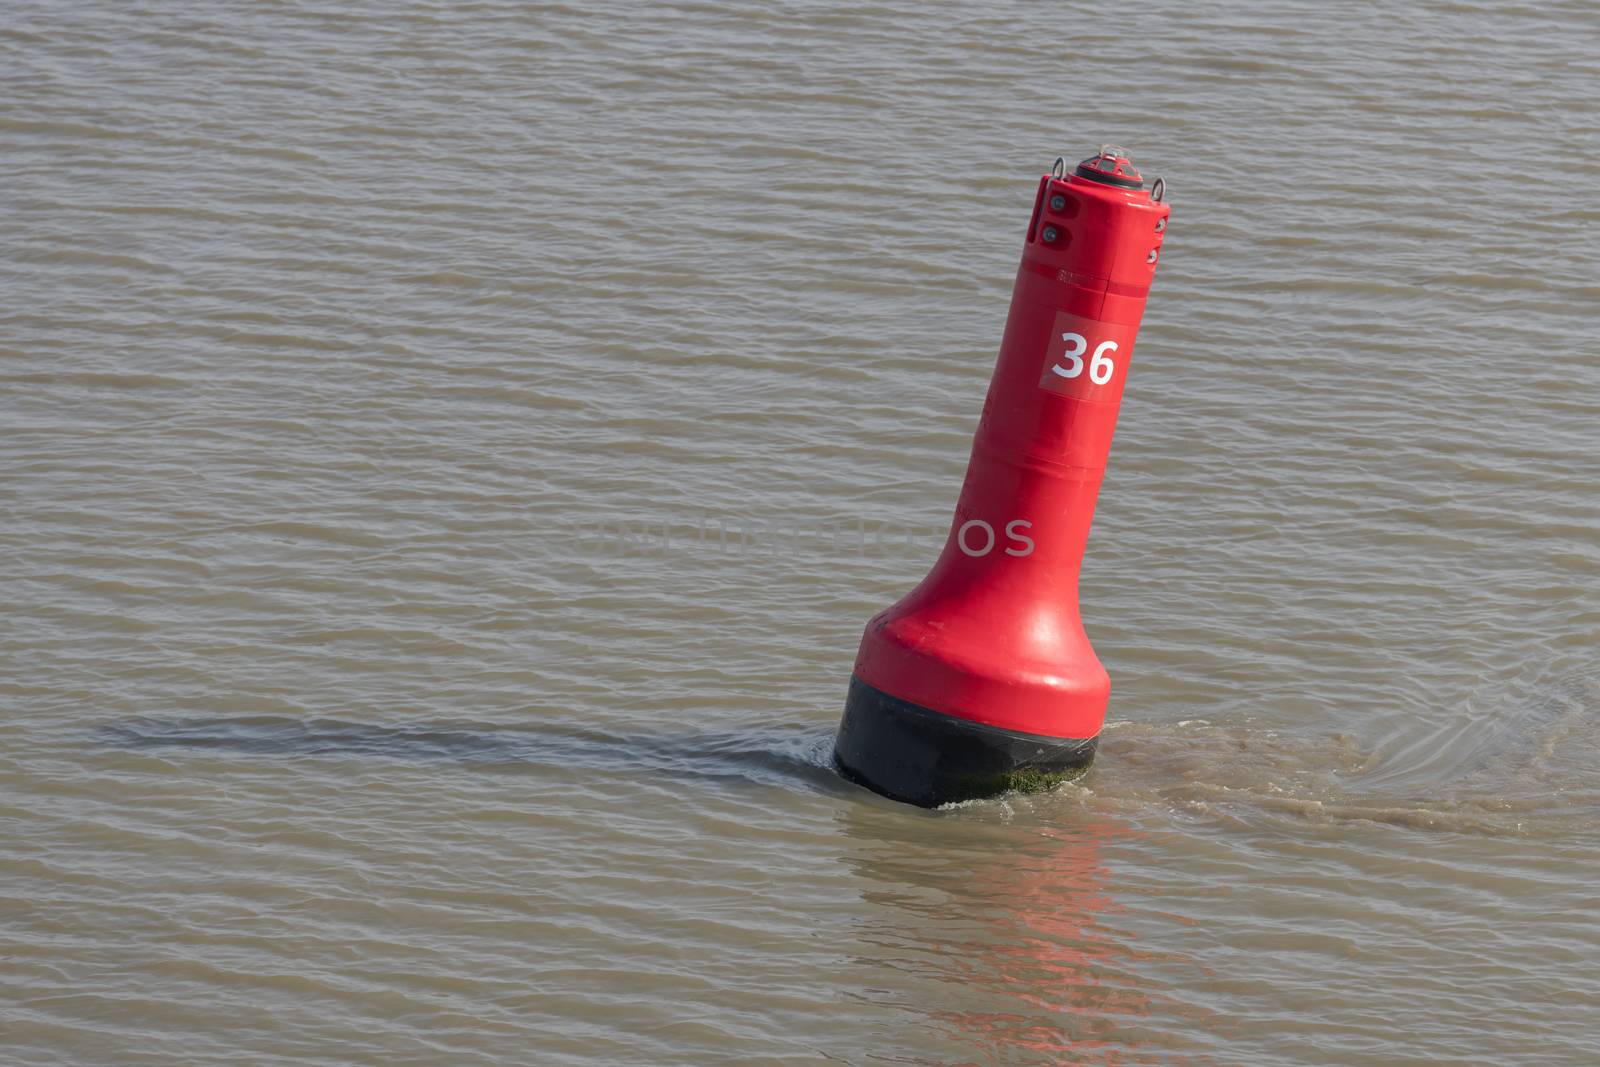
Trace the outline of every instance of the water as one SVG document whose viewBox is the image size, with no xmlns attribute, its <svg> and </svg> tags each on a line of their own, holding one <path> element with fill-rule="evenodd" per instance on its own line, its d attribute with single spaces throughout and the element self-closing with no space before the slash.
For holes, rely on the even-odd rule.
<svg viewBox="0 0 1600 1067">
<path fill-rule="evenodd" d="M 1596 10 L 1592 5 L 830 6 L 258 3 L 164 7 L 22 1 L 0 19 L 0 352 L 6 613 L 0 758 L 0 1057 L 6 1064 L 1592 1064 L 1600 1061 L 1600 660 L 1600 393 Z M 923 813 L 842 783 L 825 763 L 861 625 L 925 572 L 949 519 L 998 340 L 1037 174 L 1106 140 L 1167 181 L 1174 212 L 1085 566 L 1084 617 L 1115 682 L 1110 726 L 1093 773 L 1060 791 Z"/>
</svg>

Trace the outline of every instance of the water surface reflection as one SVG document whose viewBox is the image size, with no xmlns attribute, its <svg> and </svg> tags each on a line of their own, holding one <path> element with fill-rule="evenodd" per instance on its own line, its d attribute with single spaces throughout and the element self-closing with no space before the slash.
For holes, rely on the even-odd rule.
<svg viewBox="0 0 1600 1067">
<path fill-rule="evenodd" d="M 984 1063 L 1147 1063 L 1145 1021 L 1154 1015 L 1204 1021 L 1206 1012 L 1172 999 L 1157 971 L 1196 971 L 1195 961 L 1138 948 L 1118 918 L 1123 912 L 1104 855 L 1120 839 L 1138 836 L 1128 825 L 1083 810 L 1072 795 L 1059 794 L 1034 798 L 1009 798 L 926 814 L 911 814 L 880 804 L 852 805 L 838 819 L 852 844 L 845 859 L 867 885 L 862 898 L 875 906 L 859 932 L 873 963 L 900 971 L 896 1008 L 925 1017 Z M 1161 1040 L 1161 1062 L 1172 1063 L 1170 1032 Z M 918 1002 L 905 999 L 905 988 L 918 989 Z"/>
</svg>

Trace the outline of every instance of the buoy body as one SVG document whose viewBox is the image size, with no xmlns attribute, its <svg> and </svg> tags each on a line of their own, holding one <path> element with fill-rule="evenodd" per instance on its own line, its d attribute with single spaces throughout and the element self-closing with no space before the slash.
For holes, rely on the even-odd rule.
<svg viewBox="0 0 1600 1067">
<path fill-rule="evenodd" d="M 947 542 L 932 570 L 909 595 L 869 621 L 860 646 L 835 747 L 835 759 L 844 775 L 891 798 L 927 806 L 1049 784 L 1088 768 L 1104 721 L 1111 682 L 1082 629 L 1078 600 L 1080 566 L 1139 327 L 1169 215 L 1158 180 L 1153 196 L 1120 150 L 1104 149 L 1067 176 L 1063 167 L 1041 178 L 999 354 Z"/>
</svg>

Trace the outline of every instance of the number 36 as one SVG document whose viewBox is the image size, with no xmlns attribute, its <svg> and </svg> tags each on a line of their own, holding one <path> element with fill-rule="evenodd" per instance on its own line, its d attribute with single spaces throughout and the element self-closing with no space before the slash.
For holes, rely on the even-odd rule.
<svg viewBox="0 0 1600 1067">
<path fill-rule="evenodd" d="M 1050 369 L 1055 374 L 1063 378 L 1070 379 L 1079 377 L 1084 369 L 1083 353 L 1088 349 L 1088 341 L 1083 335 L 1075 332 L 1066 332 L 1061 335 L 1068 346 L 1062 357 L 1070 362 L 1070 367 L 1064 367 L 1059 363 L 1053 364 Z M 1096 347 L 1089 362 L 1089 378 L 1095 385 L 1102 385 L 1109 381 L 1114 372 L 1114 363 L 1107 353 L 1118 351 L 1118 342 L 1108 340 L 1101 343 Z"/>
</svg>

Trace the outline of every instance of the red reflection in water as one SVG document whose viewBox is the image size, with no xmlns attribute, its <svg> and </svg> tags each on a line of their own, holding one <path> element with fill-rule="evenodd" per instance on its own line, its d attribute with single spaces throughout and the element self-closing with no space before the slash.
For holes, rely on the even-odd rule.
<svg viewBox="0 0 1600 1067">
<path fill-rule="evenodd" d="M 864 898 L 880 907 L 867 940 L 896 954 L 878 962 L 939 983 L 921 1012 L 960 1044 L 982 1050 L 982 1062 L 1096 1063 L 1116 1065 L 1197 1061 L 1173 1054 L 1177 1028 L 1197 1025 L 1205 1014 L 1162 995 L 1142 964 L 1185 964 L 1189 961 L 1134 949 L 1129 933 L 1113 924 L 1123 907 L 1105 890 L 1110 877 L 1100 852 L 1107 842 L 1133 833 L 1116 822 L 1076 816 L 1068 826 L 1019 826 L 979 822 L 971 812 L 944 813 L 933 818 L 886 811 L 875 806 L 844 816 L 850 835 L 867 848 L 855 858 L 857 871 L 874 881 Z M 1154 1029 L 1143 1022 L 1153 1014 L 1163 1018 Z M 907 967 L 907 949 L 920 966 Z"/>
</svg>

